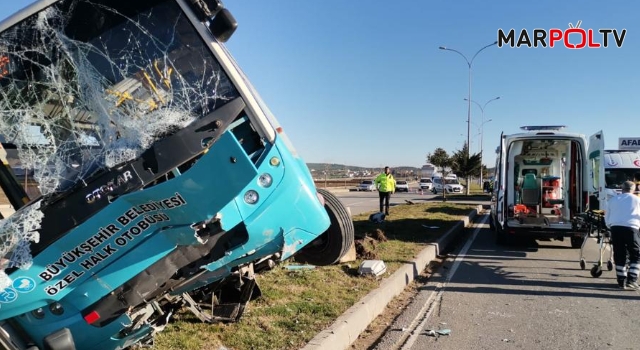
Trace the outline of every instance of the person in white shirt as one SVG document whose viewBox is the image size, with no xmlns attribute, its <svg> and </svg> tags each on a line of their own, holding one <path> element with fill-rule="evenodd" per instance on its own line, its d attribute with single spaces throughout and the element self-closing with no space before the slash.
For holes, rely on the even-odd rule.
<svg viewBox="0 0 640 350">
<path fill-rule="evenodd" d="M 636 187 L 635 183 L 631 181 L 627 181 L 622 184 L 622 193 L 613 197 L 609 200 L 608 207 L 605 213 L 605 223 L 610 228 L 616 274 L 618 285 L 621 289 L 638 290 L 640 287 L 637 282 L 640 265 L 640 197 L 632 194 Z M 627 272 L 626 264 L 627 254 L 629 258 L 629 267 Z"/>
</svg>

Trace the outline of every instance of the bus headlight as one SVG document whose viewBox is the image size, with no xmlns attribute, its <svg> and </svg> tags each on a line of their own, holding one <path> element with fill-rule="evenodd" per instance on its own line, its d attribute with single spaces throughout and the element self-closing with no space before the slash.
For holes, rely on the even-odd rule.
<svg viewBox="0 0 640 350">
<path fill-rule="evenodd" d="M 32 311 L 32 315 L 37 319 L 41 319 L 45 317 L 45 313 L 43 308 L 39 308 L 37 309 Z"/>
<path fill-rule="evenodd" d="M 260 176 L 258 180 L 260 186 L 267 188 L 271 186 L 273 180 L 271 175 L 267 173 L 265 173 L 261 175 Z"/>
<path fill-rule="evenodd" d="M 259 197 L 258 193 L 254 190 L 248 190 L 244 195 L 244 201 L 248 204 L 254 204 L 258 201 Z"/>
<path fill-rule="evenodd" d="M 279 165 L 281 160 L 276 157 L 272 157 L 270 160 L 270 164 L 275 167 Z"/>
<path fill-rule="evenodd" d="M 50 312 L 55 315 L 61 315 L 64 313 L 64 309 L 63 307 L 60 303 L 56 302 L 55 302 L 51 304 L 50 303 L 49 308 Z"/>
</svg>

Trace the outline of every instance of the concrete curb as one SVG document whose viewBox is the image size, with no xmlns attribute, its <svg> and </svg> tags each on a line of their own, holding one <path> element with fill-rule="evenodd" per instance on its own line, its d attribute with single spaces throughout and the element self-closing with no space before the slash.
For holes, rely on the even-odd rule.
<svg viewBox="0 0 640 350">
<path fill-rule="evenodd" d="M 332 325 L 315 336 L 302 350 L 331 349 L 347 349 L 378 315 L 382 313 L 389 302 L 403 291 L 440 252 L 440 247 L 446 247 L 469 223 L 482 209 L 482 205 L 478 205 L 469 216 L 459 221 L 437 241 L 424 248 L 411 263 L 405 264 L 390 276 L 383 280 L 380 286 L 368 294 L 335 320 Z"/>
</svg>

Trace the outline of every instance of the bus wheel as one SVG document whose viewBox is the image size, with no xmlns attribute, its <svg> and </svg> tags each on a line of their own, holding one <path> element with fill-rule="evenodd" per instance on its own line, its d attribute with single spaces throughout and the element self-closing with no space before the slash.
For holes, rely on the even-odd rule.
<svg viewBox="0 0 640 350">
<path fill-rule="evenodd" d="M 354 242 L 354 227 L 352 219 L 344 206 L 337 197 L 330 192 L 324 189 L 316 189 L 325 198 L 325 208 L 329 216 L 331 223 L 330 227 L 317 238 L 299 251 L 295 257 L 296 261 L 307 263 L 318 266 L 325 266 L 337 263 L 349 250 Z"/>
</svg>

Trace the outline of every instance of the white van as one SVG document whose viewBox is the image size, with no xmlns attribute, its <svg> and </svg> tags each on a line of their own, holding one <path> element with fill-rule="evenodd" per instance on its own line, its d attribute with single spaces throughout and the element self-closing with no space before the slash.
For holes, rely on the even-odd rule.
<svg viewBox="0 0 640 350">
<path fill-rule="evenodd" d="M 632 181 L 635 173 L 640 173 L 640 153 L 636 151 L 624 150 L 605 150 L 604 153 L 604 195 L 601 201 L 599 198 L 599 193 L 596 191 L 590 199 L 591 209 L 599 209 L 606 210 L 608 200 L 621 192 L 622 183 L 629 180 Z"/>
<path fill-rule="evenodd" d="M 456 175 L 453 174 L 445 176 L 443 179 L 441 176 L 434 176 L 432 179 L 433 184 L 432 191 L 434 194 L 441 193 L 445 190 L 447 194 L 459 194 L 463 193 L 464 187 L 460 184 Z"/>
<path fill-rule="evenodd" d="M 583 232 L 579 232 L 572 223 L 572 219 L 578 214 L 587 211 L 589 204 L 589 195 L 597 191 L 604 183 L 604 172 L 602 166 L 602 156 L 604 152 L 604 142 L 602 130 L 595 134 L 588 140 L 581 134 L 560 131 L 566 126 L 523 126 L 524 132 L 511 135 L 502 134 L 497 152 L 495 182 L 491 205 L 490 227 L 496 232 L 497 243 L 504 244 L 512 237 L 521 236 L 562 240 L 570 236 L 572 248 L 580 248 L 583 241 Z"/>
</svg>

